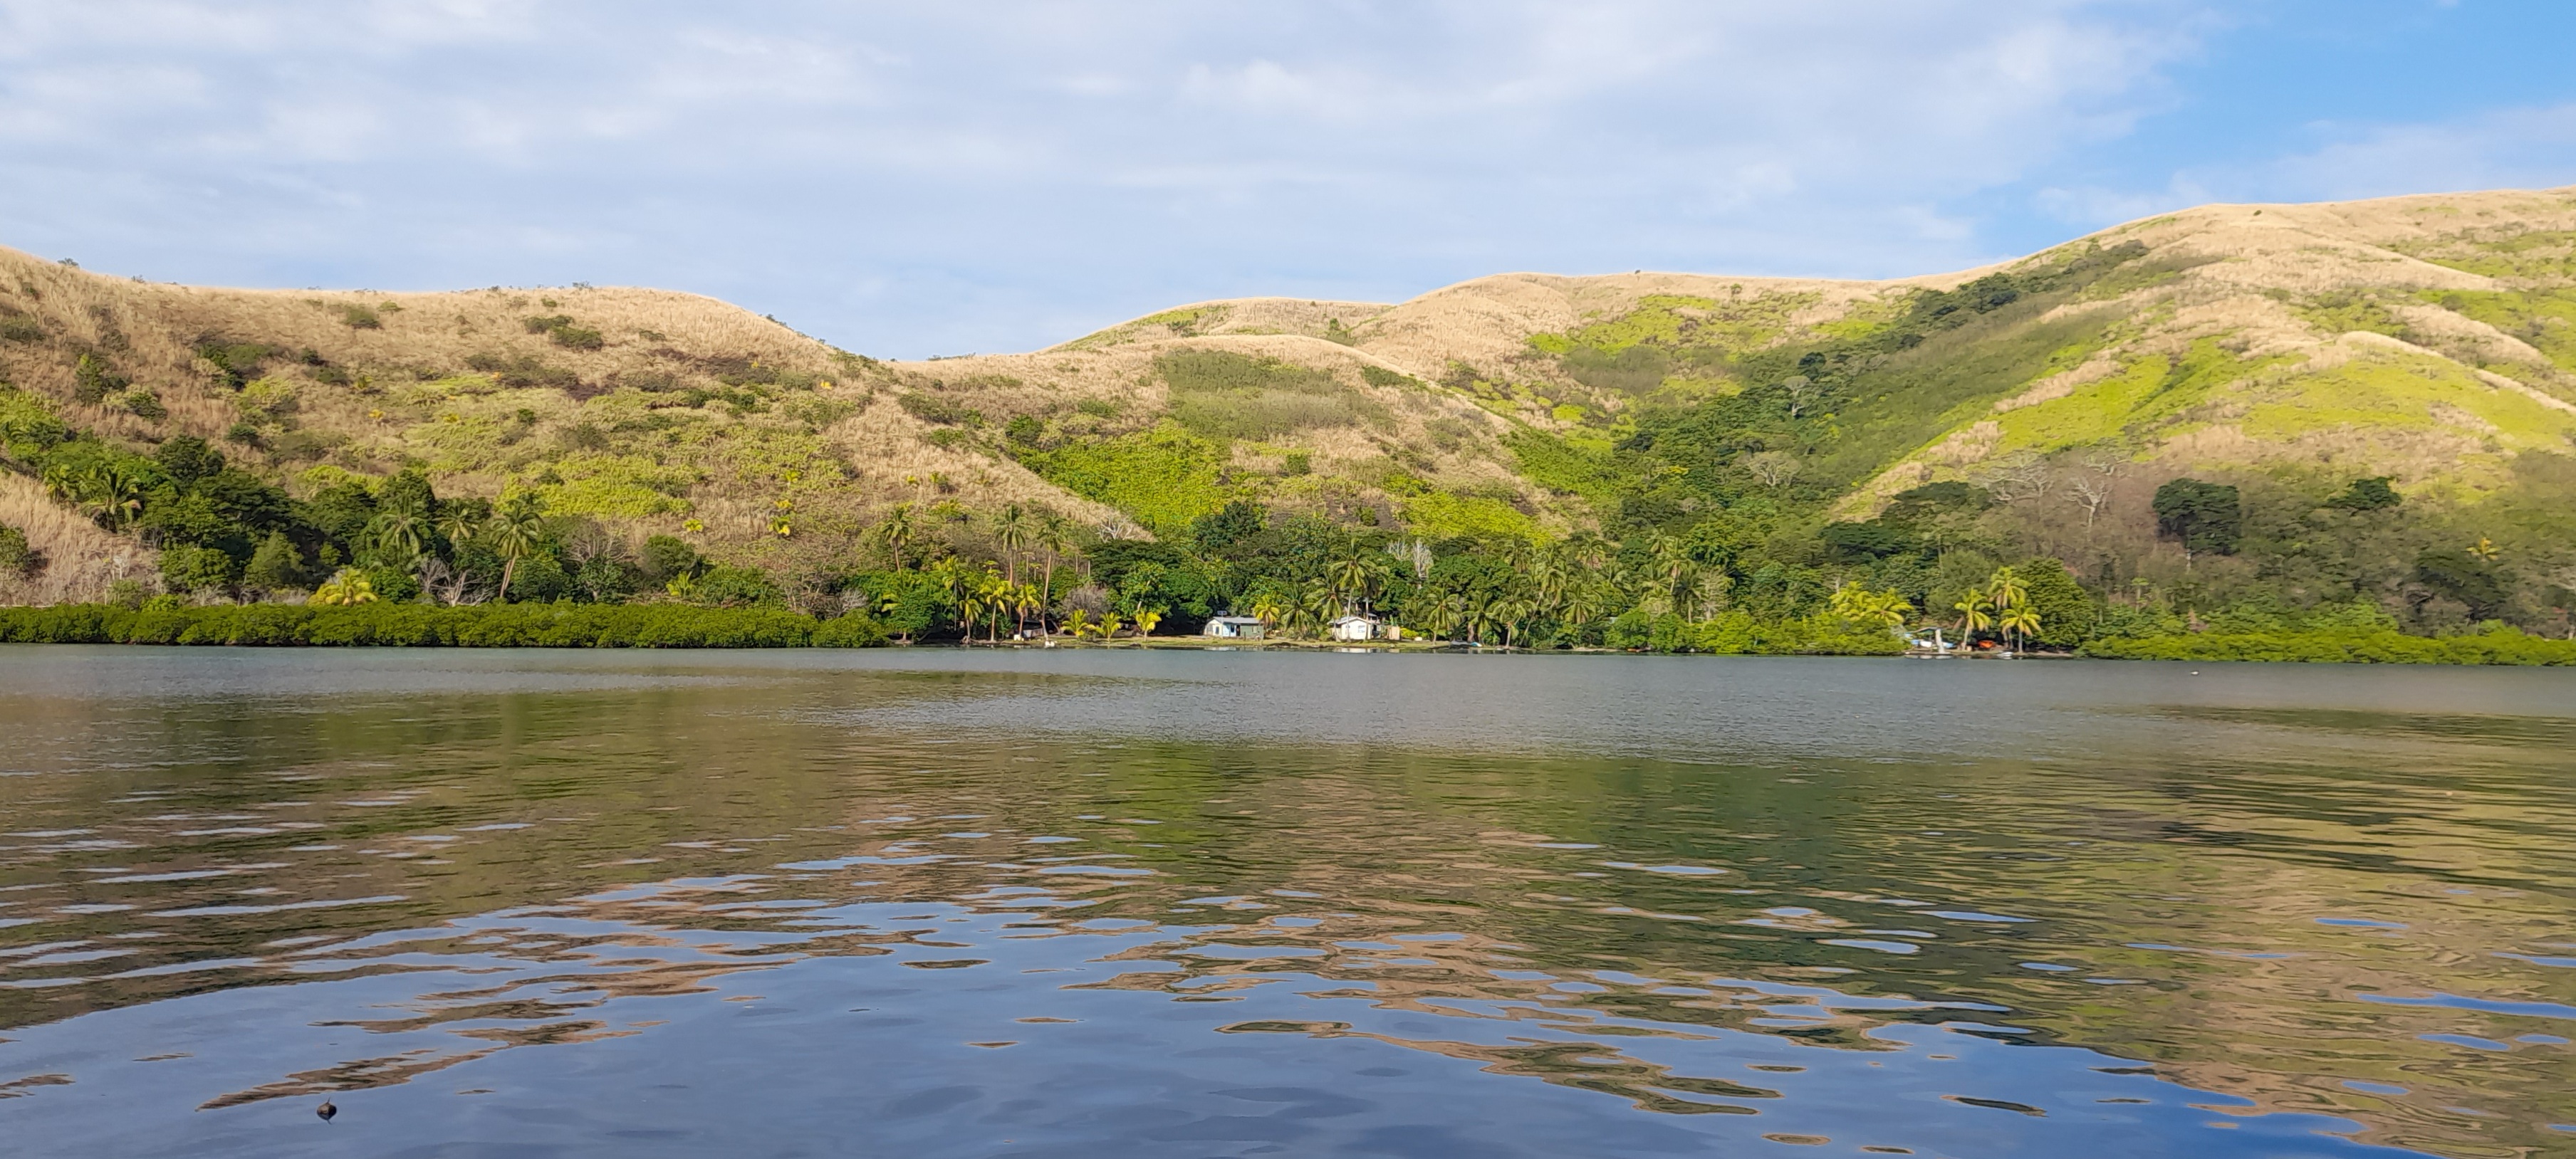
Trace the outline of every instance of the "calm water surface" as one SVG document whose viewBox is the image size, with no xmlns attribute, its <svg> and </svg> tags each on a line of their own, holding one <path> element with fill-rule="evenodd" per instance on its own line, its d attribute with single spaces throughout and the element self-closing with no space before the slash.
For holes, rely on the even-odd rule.
<svg viewBox="0 0 2576 1159">
<path fill-rule="evenodd" d="M 2576 673 L 2115 664 L 1067 652 L 625 654 L 0 648 L 0 1127 L 12 1156 L 1593 1156 L 1877 1154 L 1944 1156 L 2576 1155 Z"/>
</svg>

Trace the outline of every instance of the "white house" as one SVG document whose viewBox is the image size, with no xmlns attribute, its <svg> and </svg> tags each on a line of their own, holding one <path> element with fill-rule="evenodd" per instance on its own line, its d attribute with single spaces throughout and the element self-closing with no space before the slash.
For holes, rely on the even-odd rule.
<svg viewBox="0 0 2576 1159">
<path fill-rule="evenodd" d="M 1204 636 L 1219 638 L 1254 639 L 1265 638 L 1266 623 L 1257 617 L 1223 615 L 1209 618 L 1203 629 Z"/>
<path fill-rule="evenodd" d="M 1359 642 L 1372 640 L 1382 637 L 1393 638 L 1391 630 L 1374 618 L 1356 615 L 1347 615 L 1332 621 L 1327 627 L 1327 635 L 1335 641 Z"/>
</svg>

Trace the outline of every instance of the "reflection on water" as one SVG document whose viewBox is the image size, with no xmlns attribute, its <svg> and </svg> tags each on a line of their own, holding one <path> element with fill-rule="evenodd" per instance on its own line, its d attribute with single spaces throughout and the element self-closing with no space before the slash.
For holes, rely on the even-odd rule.
<svg viewBox="0 0 2576 1159">
<path fill-rule="evenodd" d="M 1788 1147 L 1919 1155 L 2532 1155 L 2576 1149 L 2576 679 L 2569 674 L 2105 665 L 1063 653 L 629 655 L 98 650 L 0 649 L 0 1115 L 33 1154 L 1650 1155 Z"/>
</svg>

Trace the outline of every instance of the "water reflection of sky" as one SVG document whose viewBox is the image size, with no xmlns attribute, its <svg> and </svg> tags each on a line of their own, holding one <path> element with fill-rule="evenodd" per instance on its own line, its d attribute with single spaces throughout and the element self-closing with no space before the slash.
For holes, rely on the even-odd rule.
<svg viewBox="0 0 2576 1159">
<path fill-rule="evenodd" d="M 314 1154 L 395 1153 L 413 1139 L 521 1153 L 843 1153 L 854 1145 L 926 1155 L 1132 1155 L 1291 1152 L 1432 1155 L 1668 1154 L 1768 1141 L 1928 1155 L 2363 1154 L 2336 1137 L 2359 1126 L 2333 1116 L 2248 1114 L 2247 1101 L 2193 1090 L 2118 1057 L 2077 1048 L 2028 1048 L 1994 1007 L 1852 997 L 1828 987 L 1693 975 L 1529 971 L 1513 946 L 1441 930 L 1396 932 L 1308 901 L 1316 916 L 1242 910 L 1236 898 L 1179 924 L 1084 923 L 1081 900 L 1019 885 L 943 905 L 813 896 L 846 880 L 804 874 L 691 880 L 273 952 L 263 965 L 294 981 L 128 1007 L 34 1030 L 7 1048 L 12 1067 L 76 1080 L 14 1109 L 19 1127 L 85 1154 Z M 344 1109 L 330 1136 L 311 1129 L 309 1107 L 328 1096 Z"/>
<path fill-rule="evenodd" d="M 2171 666 L 951 654 L 658 656 L 13 649 L 0 656 L 0 711 L 16 728 L 0 808 L 0 1110 L 47 1154 L 393 1154 L 446 1140 L 469 1153 L 1386 1154 L 1654 1154 L 1811 1145 L 1842 1153 L 2347 1155 L 2386 1145 L 2464 1156 L 2561 1138 L 2576 1004 L 2565 882 L 2576 877 L 2567 674 L 2219 669 L 2219 683 Z M 345 1109 L 326 1129 L 309 1112 L 326 1096 Z"/>
</svg>

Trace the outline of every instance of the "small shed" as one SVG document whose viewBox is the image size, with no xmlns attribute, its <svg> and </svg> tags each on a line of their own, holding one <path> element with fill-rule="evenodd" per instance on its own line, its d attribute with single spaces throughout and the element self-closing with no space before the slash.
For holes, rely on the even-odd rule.
<svg viewBox="0 0 2576 1159">
<path fill-rule="evenodd" d="M 1222 615 L 1209 618 L 1204 625 L 1203 634 L 1209 637 L 1235 639 L 1263 639 L 1266 631 L 1266 622 L 1256 617 Z"/>
<path fill-rule="evenodd" d="M 1330 638 L 1337 641 L 1359 642 L 1377 639 L 1382 635 L 1382 622 L 1370 617 L 1355 615 L 1347 615 L 1331 621 L 1327 630 Z"/>
</svg>

